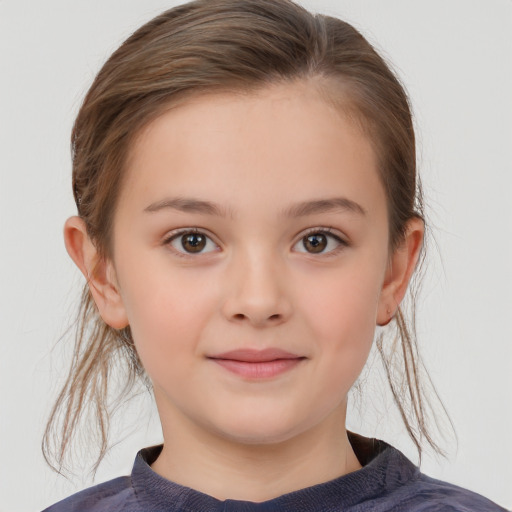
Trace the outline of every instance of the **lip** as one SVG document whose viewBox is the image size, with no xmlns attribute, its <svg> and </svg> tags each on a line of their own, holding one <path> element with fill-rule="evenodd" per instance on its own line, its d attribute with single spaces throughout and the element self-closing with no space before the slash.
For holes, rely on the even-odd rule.
<svg viewBox="0 0 512 512">
<path fill-rule="evenodd" d="M 207 358 L 230 372 L 242 377 L 255 380 L 272 378 L 291 370 L 301 363 L 306 357 L 275 348 L 269 348 L 264 350 L 244 349 L 239 349 L 210 356 Z"/>
</svg>

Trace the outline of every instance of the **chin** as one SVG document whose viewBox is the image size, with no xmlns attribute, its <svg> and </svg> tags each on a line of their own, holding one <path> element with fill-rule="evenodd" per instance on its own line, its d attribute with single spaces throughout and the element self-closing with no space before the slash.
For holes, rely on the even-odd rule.
<svg viewBox="0 0 512 512">
<path fill-rule="evenodd" d="M 240 415 L 235 418 L 229 423 L 218 424 L 214 427 L 218 435 L 231 442 L 246 445 L 273 445 L 286 442 L 308 429 L 308 426 L 277 414 L 271 416 L 262 414 L 257 417 L 251 415 L 243 417 Z"/>
</svg>

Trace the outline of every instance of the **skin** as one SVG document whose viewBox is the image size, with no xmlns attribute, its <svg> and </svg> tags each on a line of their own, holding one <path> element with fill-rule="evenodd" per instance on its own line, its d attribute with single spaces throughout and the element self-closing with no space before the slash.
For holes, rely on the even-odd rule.
<svg viewBox="0 0 512 512">
<path fill-rule="evenodd" d="M 274 85 L 251 95 L 217 94 L 198 97 L 156 118 L 139 136 L 131 154 L 114 220 L 113 257 L 101 261 L 81 219 L 72 216 L 64 225 L 67 250 L 89 281 L 92 293 L 105 322 L 117 329 L 130 325 L 139 356 L 152 381 L 164 435 L 164 449 L 152 468 L 164 477 L 221 499 L 262 501 L 361 469 L 347 437 L 345 426 L 347 394 L 363 368 L 372 344 L 376 324 L 387 323 L 403 298 L 423 241 L 423 223 L 418 219 L 410 220 L 404 243 L 390 255 L 385 192 L 377 174 L 376 158 L 370 142 L 352 123 L 321 98 L 312 82 Z M 212 355 L 240 348 L 260 349 L 278 347 L 303 358 L 292 369 L 270 378 L 248 379 L 227 370 L 210 359 Z M 343 197 L 358 204 L 362 212 L 345 207 L 288 218 L 281 213 L 295 203 Z M 175 196 L 213 202 L 225 210 L 225 216 L 166 207 L 149 212 L 148 207 Z M 181 229 L 195 228 L 208 237 L 204 251 L 190 254 L 182 245 L 180 236 L 168 239 Z M 327 245 L 318 253 L 303 244 L 311 227 Z"/>
</svg>

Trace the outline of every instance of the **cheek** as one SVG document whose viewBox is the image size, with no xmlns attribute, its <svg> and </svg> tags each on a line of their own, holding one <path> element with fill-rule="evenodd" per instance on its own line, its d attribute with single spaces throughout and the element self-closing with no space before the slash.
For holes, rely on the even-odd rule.
<svg viewBox="0 0 512 512">
<path fill-rule="evenodd" d="M 125 282 L 123 288 L 123 300 L 138 354 L 150 377 L 153 369 L 165 372 L 169 365 L 178 366 L 187 364 L 187 355 L 197 350 L 202 332 L 215 308 L 215 287 L 206 286 L 200 276 L 196 275 L 193 279 L 184 272 L 170 272 L 168 267 L 163 270 L 154 265 L 150 270 L 138 272 Z"/>
<path fill-rule="evenodd" d="M 305 300 L 311 313 L 310 317 L 317 318 L 319 328 L 325 327 L 330 331 L 335 325 L 344 332 L 351 331 L 359 331 L 358 327 L 367 325 L 371 328 L 375 328 L 376 315 L 380 288 L 375 281 L 354 273 L 341 273 L 337 276 L 329 276 L 324 284 L 316 281 L 316 285 L 321 286 L 325 290 L 311 293 Z"/>
<path fill-rule="evenodd" d="M 359 367 L 363 366 L 373 341 L 376 325 L 377 309 L 380 292 L 380 274 L 360 260 L 356 265 L 348 265 L 335 272 L 324 277 L 317 275 L 311 282 L 309 287 L 310 293 L 302 296 L 302 304 L 300 308 L 312 336 L 319 341 L 318 350 L 327 351 L 336 357 L 337 363 L 345 366 L 345 370 L 349 370 L 350 366 Z"/>
</svg>

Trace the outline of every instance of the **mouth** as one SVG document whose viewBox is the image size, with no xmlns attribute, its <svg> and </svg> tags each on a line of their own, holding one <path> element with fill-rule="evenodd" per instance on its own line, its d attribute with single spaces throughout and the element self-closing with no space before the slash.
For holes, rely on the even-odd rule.
<svg viewBox="0 0 512 512">
<path fill-rule="evenodd" d="M 306 357 L 278 349 L 271 348 L 262 350 L 246 349 L 240 349 L 223 353 L 208 357 L 208 359 L 230 372 L 247 379 L 255 380 L 272 378 L 291 370 L 300 364 Z"/>
</svg>

